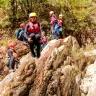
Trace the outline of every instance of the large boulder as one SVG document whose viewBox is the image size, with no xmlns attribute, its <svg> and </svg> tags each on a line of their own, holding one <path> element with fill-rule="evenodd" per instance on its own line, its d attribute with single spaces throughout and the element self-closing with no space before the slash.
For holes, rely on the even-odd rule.
<svg viewBox="0 0 96 96">
<path fill-rule="evenodd" d="M 9 70 L 7 66 L 6 65 L 6 64 L 8 60 L 7 56 L 6 58 L 7 50 L 7 46 L 2 46 L 4 47 L 0 47 L 0 81 L 8 74 Z M 28 53 L 29 51 L 29 46 L 24 44 L 22 41 L 20 41 L 16 40 L 17 44 L 15 48 L 16 51 L 20 59 L 23 55 L 24 55 Z"/>
<path fill-rule="evenodd" d="M 86 78 L 86 76 L 85 74 L 88 67 L 91 63 L 91 59 L 87 59 L 91 57 L 87 55 L 83 51 L 82 54 L 78 54 L 79 50 L 81 50 L 75 38 L 71 36 L 66 37 L 68 38 L 56 40 L 51 40 L 47 45 L 42 51 L 41 53 L 41 57 L 39 59 L 35 58 L 32 58 L 30 52 L 27 54 L 23 55 L 23 56 L 20 60 L 20 65 L 18 69 L 14 72 L 8 74 L 0 83 L 0 96 L 41 96 L 81 96 L 88 96 L 86 95 L 86 91 L 87 93 L 88 94 L 92 91 L 91 90 L 92 87 L 89 88 L 89 86 L 86 87 L 86 82 L 82 83 L 81 82 L 85 81 L 82 79 Z M 91 91 L 87 90 L 87 91 L 85 89 L 88 87 L 90 90 Z M 91 95 L 88 95 L 89 96 L 95 96 L 91 93 Z M 94 68 L 93 72 L 94 71 L 93 73 L 95 73 L 95 70 Z M 85 84 L 85 87 L 83 87 L 83 84 Z M 94 82 L 95 84 L 95 80 L 94 78 Z M 73 52 L 74 54 L 71 53 Z M 92 56 L 95 54 L 91 55 Z M 95 64 L 94 67 L 95 68 Z M 92 70 L 92 68 L 90 69 Z M 82 94 L 83 93 L 85 94 Z"/>
<path fill-rule="evenodd" d="M 36 59 L 32 58 L 30 54 L 26 54 L 28 55 L 24 56 L 20 62 L 20 65 L 18 69 L 14 72 L 9 73 L 0 83 L 0 96 L 28 96 L 28 93 L 32 83 L 33 83 L 36 73 L 36 69 L 35 60 Z"/>
<path fill-rule="evenodd" d="M 88 65 L 88 67 L 85 75 L 81 82 L 80 88 L 81 92 L 82 95 L 80 96 L 96 96 L 96 92 L 95 94 L 96 90 L 96 60 L 93 65 L 92 63 L 89 67 Z"/>
<path fill-rule="evenodd" d="M 68 36 L 70 37 L 64 39 L 54 40 L 50 41 L 46 47 L 44 49 L 41 54 L 40 60 L 39 58 L 37 61 L 37 67 L 38 65 L 37 73 L 33 86 L 30 91 L 29 96 L 50 96 L 54 95 L 54 96 L 58 94 L 58 96 L 70 96 L 70 91 L 66 91 L 67 88 L 67 90 L 71 90 L 70 88 L 72 80 L 73 80 L 72 77 L 73 75 L 73 79 L 75 75 L 73 66 L 69 66 L 72 64 L 72 58 L 68 57 L 68 54 L 72 51 L 79 50 L 80 47 L 79 46 L 75 38 L 71 36 Z M 60 83 L 64 83 L 65 81 L 65 79 L 66 81 L 66 83 L 66 85 L 60 86 L 59 85 Z M 65 78 L 65 77 L 65 73 L 66 75 L 68 77 Z M 65 93 L 66 92 L 66 95 L 64 95 Z M 64 69 L 66 71 L 63 71 Z M 66 88 L 63 87 L 67 86 L 66 87 Z M 69 78 L 69 81 L 67 81 L 68 80 Z M 61 72 L 65 72 L 63 73 Z M 64 62 L 65 61 L 67 62 Z M 66 79 L 66 78 L 67 78 L 67 80 Z M 63 90 L 60 90 L 61 89 Z"/>
</svg>

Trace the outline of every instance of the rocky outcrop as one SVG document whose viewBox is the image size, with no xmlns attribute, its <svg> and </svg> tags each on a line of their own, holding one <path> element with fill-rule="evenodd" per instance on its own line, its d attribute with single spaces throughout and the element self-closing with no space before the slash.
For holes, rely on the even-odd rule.
<svg viewBox="0 0 96 96">
<path fill-rule="evenodd" d="M 94 96 L 96 95 L 92 95 L 91 90 L 93 88 L 93 87 L 86 86 L 86 83 L 89 82 L 90 81 L 83 81 L 88 79 L 83 79 L 89 76 L 85 75 L 86 74 L 92 72 L 90 71 L 86 71 L 88 67 L 88 66 L 92 66 L 90 64 L 95 61 L 95 58 L 96 54 L 92 54 L 91 52 L 94 50 L 90 51 L 90 53 L 92 55 L 88 56 L 89 52 L 85 52 L 79 53 L 80 49 L 81 50 L 75 38 L 71 36 L 68 37 L 64 39 L 54 40 L 50 41 L 41 53 L 41 57 L 39 59 L 33 58 L 31 57 L 30 53 L 29 53 L 21 58 L 20 63 L 19 69 L 7 75 L 0 83 L 0 96 L 42 96 L 87 96 Z M 88 90 L 86 89 L 89 88 L 90 90 Z M 91 79 L 90 83 L 92 81 Z M 89 92 L 91 95 L 89 95 Z M 89 57 L 91 56 L 92 58 Z M 95 68 L 94 71 L 95 73 Z M 94 81 L 95 83 L 95 78 Z M 86 55 L 87 53 L 87 57 Z"/>
<path fill-rule="evenodd" d="M 71 57 L 70 58 L 70 53 L 71 51 L 75 51 L 79 50 L 79 46 L 77 42 L 73 37 L 69 36 L 69 37 L 63 40 L 60 40 L 56 41 L 56 44 L 55 43 L 51 44 L 51 48 L 49 48 L 49 49 L 53 48 L 54 49 L 50 52 L 49 57 L 46 52 L 47 51 L 44 51 L 46 55 L 45 56 L 45 57 L 48 56 L 47 60 L 43 62 L 42 63 L 43 59 L 42 55 L 41 57 L 38 61 L 40 62 L 38 63 L 40 67 L 38 67 L 37 73 L 37 77 L 35 79 L 33 86 L 30 91 L 30 95 L 28 96 L 54 96 L 52 95 L 57 96 L 71 96 L 73 94 L 74 94 L 73 96 L 80 96 L 78 95 L 80 91 L 79 90 L 80 79 L 81 73 L 78 72 L 79 68 L 78 70 L 75 70 L 75 66 L 76 66 L 80 67 L 80 71 L 82 69 L 82 65 L 84 65 L 85 60 L 74 62 L 73 61 Z M 54 45 L 58 44 L 59 46 L 55 47 L 57 46 L 54 47 Z M 50 47 L 47 44 L 46 48 Z M 76 88 L 79 91 L 75 92 Z M 75 77 L 77 78 L 75 81 Z M 77 72 L 78 74 L 76 77 Z M 81 65 L 81 66 L 79 65 L 80 63 Z M 76 81 L 77 83 L 77 84 L 75 83 Z M 44 57 L 44 52 L 43 55 Z M 59 42 L 61 43 L 58 43 Z M 79 64 L 76 64 L 77 63 Z"/>
<path fill-rule="evenodd" d="M 80 88 L 81 90 L 81 96 L 96 96 L 96 92 L 95 94 L 96 88 L 96 60 L 93 65 L 92 63 L 89 67 L 88 65 L 88 67 L 85 75 L 81 82 Z"/>
<path fill-rule="evenodd" d="M 0 96 L 27 96 L 28 94 L 28 92 L 32 83 L 33 83 L 36 73 L 35 59 L 31 59 L 33 58 L 29 55 L 31 54 L 26 55 L 22 60 L 25 61 L 21 63 L 19 67 L 19 69 L 18 69 L 14 72 L 8 74 L 0 83 Z M 25 59 L 26 57 L 26 61 Z"/>
<path fill-rule="evenodd" d="M 0 81 L 8 74 L 9 70 L 7 66 L 6 67 L 6 63 L 8 59 L 6 56 L 7 50 L 7 46 L 2 46 L 4 47 L 0 47 Z M 16 40 L 17 44 L 16 48 L 15 49 L 20 59 L 22 57 L 20 56 L 26 55 L 29 51 L 29 46 L 25 45 L 23 42 L 19 41 Z"/>
</svg>

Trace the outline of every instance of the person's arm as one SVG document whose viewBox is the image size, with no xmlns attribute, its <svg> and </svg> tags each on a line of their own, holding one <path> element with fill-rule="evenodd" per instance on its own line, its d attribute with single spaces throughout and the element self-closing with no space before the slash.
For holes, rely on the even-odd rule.
<svg viewBox="0 0 96 96">
<path fill-rule="evenodd" d="M 13 53 L 12 50 L 11 51 L 9 48 L 8 53 L 9 59 L 12 55 L 13 57 Z"/>
<path fill-rule="evenodd" d="M 20 33 L 21 29 L 20 27 L 17 32 L 16 37 L 18 40 L 19 31 Z"/>
<path fill-rule="evenodd" d="M 30 25 L 26 24 L 24 32 L 24 38 L 27 39 L 28 39 L 28 31 L 27 33 L 29 26 Z"/>
<path fill-rule="evenodd" d="M 42 36 L 42 31 L 41 24 L 39 22 L 38 25 L 40 28 L 40 33 L 39 31 L 41 38 Z"/>
</svg>

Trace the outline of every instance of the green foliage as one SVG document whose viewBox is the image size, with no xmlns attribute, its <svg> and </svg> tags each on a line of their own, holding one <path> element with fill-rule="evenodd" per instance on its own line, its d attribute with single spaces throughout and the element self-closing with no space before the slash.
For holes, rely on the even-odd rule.
<svg viewBox="0 0 96 96">
<path fill-rule="evenodd" d="M 86 40 L 84 41 L 83 39 L 84 38 L 92 38 L 91 35 L 91 31 L 94 29 L 96 29 L 95 23 L 92 21 L 94 21 L 91 17 L 93 16 L 96 11 L 95 11 L 96 9 L 94 4 L 95 3 L 91 1 L 93 0 L 54 0 L 56 1 L 52 0 L 47 0 L 50 2 L 48 3 L 55 7 L 55 9 L 57 10 L 51 9 L 55 11 L 57 16 L 61 13 L 64 15 L 64 28 L 63 26 L 64 34 L 65 36 L 72 35 L 77 38 L 78 41 L 80 46 L 83 44 L 82 41 L 83 40 L 83 42 L 87 42 L 86 41 Z M 82 34 L 83 36 L 83 38 L 82 38 Z"/>
<path fill-rule="evenodd" d="M 1 42 L 0 43 L 0 48 L 2 46 L 6 46 L 8 42 L 8 40 L 6 39 Z"/>
<path fill-rule="evenodd" d="M 77 41 L 81 42 L 83 40 L 80 40 L 82 36 L 81 36 L 82 34 L 85 35 L 87 31 L 87 35 L 90 36 L 90 34 L 91 30 L 96 29 L 95 25 L 91 17 L 93 16 L 96 11 L 96 8 L 94 6 L 95 3 L 91 0 L 0 0 L 0 6 L 4 8 L 6 12 L 9 17 L 8 23 L 9 22 L 10 22 L 9 25 L 11 22 L 11 26 L 12 30 L 17 27 L 18 27 L 19 23 L 23 21 L 27 22 L 28 21 L 28 17 L 29 13 L 34 11 L 35 13 L 36 11 L 38 19 L 41 23 L 42 22 L 44 21 L 49 22 L 49 11 L 52 10 L 54 11 L 57 16 L 61 13 L 64 15 L 64 25 L 63 29 L 65 37 L 67 35 L 73 35 L 78 39 L 80 39 Z M 49 24 L 48 27 L 49 29 Z"/>
<path fill-rule="evenodd" d="M 9 18 L 8 17 L 4 17 L 6 18 L 2 19 L 2 22 L 0 23 L 0 27 L 3 28 L 8 26 L 12 23 L 9 22 Z"/>
<path fill-rule="evenodd" d="M 8 10 L 8 4 L 9 0 L 0 0 L 0 8 L 3 8 L 4 10 L 5 13 L 7 8 Z"/>
</svg>

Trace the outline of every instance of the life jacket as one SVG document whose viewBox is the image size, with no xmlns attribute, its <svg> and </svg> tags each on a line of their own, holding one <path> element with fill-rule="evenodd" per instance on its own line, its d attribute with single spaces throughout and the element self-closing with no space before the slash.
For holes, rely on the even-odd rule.
<svg viewBox="0 0 96 96">
<path fill-rule="evenodd" d="M 60 19 L 58 19 L 58 24 L 59 26 L 63 26 L 63 21 Z"/>
<path fill-rule="evenodd" d="M 56 15 L 53 14 L 50 19 L 51 22 L 49 23 L 53 24 L 57 22 L 57 18 Z"/>
<path fill-rule="evenodd" d="M 39 33 L 40 31 L 40 29 L 39 22 L 36 21 L 35 23 L 29 22 L 28 25 L 29 23 L 29 27 L 27 31 L 29 32 L 27 33 Z"/>
</svg>

